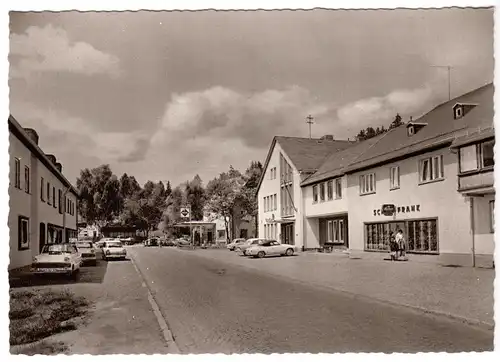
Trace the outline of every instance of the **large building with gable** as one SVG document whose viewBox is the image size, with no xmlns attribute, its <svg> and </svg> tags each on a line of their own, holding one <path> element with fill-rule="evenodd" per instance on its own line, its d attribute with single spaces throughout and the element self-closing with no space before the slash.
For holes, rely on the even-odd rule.
<svg viewBox="0 0 500 362">
<path fill-rule="evenodd" d="M 292 171 L 294 206 L 295 244 L 305 249 L 315 249 L 327 246 L 348 251 L 352 255 L 382 258 L 387 251 L 390 234 L 401 228 L 405 234 L 410 259 L 451 265 L 492 266 L 494 246 L 494 213 L 495 195 L 493 179 L 494 159 L 493 97 L 494 87 L 489 84 L 440 105 L 418 118 L 376 137 L 356 143 L 329 140 L 345 147 L 318 149 L 313 146 L 305 152 L 295 145 L 302 143 L 320 144 L 322 140 L 295 139 L 293 146 L 275 148 L 281 137 L 274 138 L 267 160 L 274 159 L 274 163 L 266 161 L 262 184 L 259 189 L 259 235 L 287 242 L 285 228 L 266 226 L 273 223 L 283 225 L 288 215 L 283 212 L 283 194 L 275 191 L 283 184 L 280 175 Z M 300 154 L 305 155 L 300 161 L 316 159 L 294 167 L 294 157 Z M 278 157 L 288 160 L 287 164 L 277 161 Z"/>
</svg>

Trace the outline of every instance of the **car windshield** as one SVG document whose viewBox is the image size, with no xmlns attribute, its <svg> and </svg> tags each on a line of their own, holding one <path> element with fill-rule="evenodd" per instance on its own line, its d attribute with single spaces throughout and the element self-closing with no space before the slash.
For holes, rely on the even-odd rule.
<svg viewBox="0 0 500 362">
<path fill-rule="evenodd" d="M 122 244 L 119 242 L 107 242 L 106 245 L 108 248 L 118 248 L 122 247 Z"/>
<path fill-rule="evenodd" d="M 92 244 L 88 242 L 78 242 L 80 243 L 76 243 L 77 248 L 92 248 Z"/>
<path fill-rule="evenodd" d="M 72 246 L 68 244 L 58 244 L 54 245 L 45 245 L 42 251 L 42 254 L 57 255 L 59 255 L 65 253 L 71 253 L 74 251 L 73 246 Z"/>
</svg>

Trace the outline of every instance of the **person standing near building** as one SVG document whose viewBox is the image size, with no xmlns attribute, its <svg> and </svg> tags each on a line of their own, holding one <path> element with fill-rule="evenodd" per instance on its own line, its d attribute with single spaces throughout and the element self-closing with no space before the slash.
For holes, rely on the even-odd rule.
<svg viewBox="0 0 500 362">
<path fill-rule="evenodd" d="M 395 240 L 398 246 L 399 251 L 399 255 L 397 256 L 398 260 L 400 257 L 404 258 L 406 257 L 405 250 L 406 252 L 406 248 L 404 236 L 402 229 L 399 229 L 396 235 Z"/>
</svg>

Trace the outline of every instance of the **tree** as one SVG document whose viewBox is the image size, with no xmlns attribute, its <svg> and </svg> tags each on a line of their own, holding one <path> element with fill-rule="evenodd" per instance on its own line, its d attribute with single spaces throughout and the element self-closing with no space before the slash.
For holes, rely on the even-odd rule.
<svg viewBox="0 0 500 362">
<path fill-rule="evenodd" d="M 158 229 L 163 231 L 169 237 L 170 237 L 176 234 L 176 230 L 175 226 L 180 220 L 180 209 L 182 205 L 183 201 L 183 194 L 180 187 L 176 187 L 170 194 L 167 198 L 165 202 L 165 207 L 162 214 L 161 220 L 158 226 Z M 167 187 L 169 184 L 167 182 Z"/>
<path fill-rule="evenodd" d="M 165 190 L 165 195 L 166 197 L 170 196 L 171 192 L 172 194 L 172 190 L 170 182 L 171 181 L 167 181 L 166 187 Z"/>
<path fill-rule="evenodd" d="M 389 129 L 393 129 L 398 127 L 404 124 L 402 120 L 402 118 L 399 114 L 396 114 L 395 118 L 390 125 Z"/>
<path fill-rule="evenodd" d="M 252 217 L 255 223 L 255 230 L 259 229 L 258 228 L 258 209 L 257 190 L 258 184 L 262 175 L 263 171 L 263 167 L 260 161 L 252 161 L 249 167 L 246 169 L 244 177 L 245 177 L 245 183 L 242 192 L 242 205 L 244 213 Z"/>
<path fill-rule="evenodd" d="M 139 184 L 136 180 L 134 176 L 129 176 L 125 172 L 120 178 L 119 182 L 120 186 L 119 185 L 120 201 L 120 211 L 124 209 L 125 200 L 130 198 L 137 192 L 141 190 L 141 188 Z"/>
<path fill-rule="evenodd" d="M 362 141 L 366 139 L 366 135 L 365 130 L 361 129 L 363 130 L 360 130 L 356 136 L 356 138 L 358 141 Z"/>
<path fill-rule="evenodd" d="M 191 218 L 195 220 L 203 220 L 205 201 L 206 203 L 205 191 L 203 187 L 202 181 L 199 175 L 196 175 L 191 182 L 186 182 L 185 192 L 187 204 L 191 207 Z"/>
<path fill-rule="evenodd" d="M 88 168 L 81 170 L 79 179 L 77 177 L 77 185 L 80 195 L 80 201 L 78 207 L 79 212 L 89 224 L 97 224 L 100 228 L 110 222 L 119 215 L 121 204 L 120 187 L 120 183 L 117 177 L 112 172 L 109 165 L 102 165 L 90 170 Z"/>
<path fill-rule="evenodd" d="M 230 166 L 229 172 L 225 173 L 221 173 L 218 177 L 210 181 L 207 185 L 206 191 L 207 193 L 207 200 L 205 210 L 210 213 L 214 214 L 224 220 L 227 240 L 229 241 L 229 223 L 234 221 L 234 209 L 237 202 L 243 198 L 242 191 L 245 182 L 240 172 Z M 234 233 L 234 228 L 232 228 L 232 233 Z"/>
<path fill-rule="evenodd" d="M 366 138 L 364 139 L 369 139 L 375 137 L 377 134 L 374 128 L 372 127 L 367 127 L 366 130 Z"/>
</svg>

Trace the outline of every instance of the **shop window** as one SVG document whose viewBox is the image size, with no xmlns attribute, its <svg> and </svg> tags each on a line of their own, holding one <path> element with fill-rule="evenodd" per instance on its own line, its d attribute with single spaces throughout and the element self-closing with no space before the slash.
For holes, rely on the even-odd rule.
<svg viewBox="0 0 500 362">
<path fill-rule="evenodd" d="M 15 159 L 15 187 L 19 189 L 21 188 L 20 183 L 20 159 L 16 158 Z"/>
<path fill-rule="evenodd" d="M 405 236 L 408 252 L 423 253 L 438 253 L 438 244 L 437 219 L 430 219 L 428 220 L 413 220 L 407 222 L 407 232 Z"/>
<path fill-rule="evenodd" d="M 390 190 L 399 189 L 400 187 L 400 179 L 399 166 L 395 166 L 390 168 Z"/>
<path fill-rule="evenodd" d="M 495 215 L 494 211 L 495 207 L 495 200 L 491 200 L 490 202 L 489 200 L 490 216 L 490 229 L 491 233 L 494 233 L 495 227 Z"/>
<path fill-rule="evenodd" d="M 25 192 L 29 194 L 30 192 L 30 168 L 27 166 L 25 166 L 25 182 L 24 184 L 25 188 Z"/>
<path fill-rule="evenodd" d="M 481 144 L 481 166 L 482 168 L 493 167 L 494 165 L 494 141 L 488 141 L 490 142 L 485 142 Z"/>
<path fill-rule="evenodd" d="M 333 181 L 331 180 L 327 182 L 327 194 L 328 200 L 332 200 L 333 198 Z"/>
<path fill-rule="evenodd" d="M 361 175 L 360 178 L 360 193 L 361 195 L 375 193 L 376 188 L 375 187 L 375 173 L 371 173 L 369 174 Z"/>
<path fill-rule="evenodd" d="M 443 160 L 443 155 L 438 155 L 440 156 L 435 156 L 426 158 L 419 161 L 419 171 L 420 183 L 425 183 L 444 179 Z"/>
<path fill-rule="evenodd" d="M 344 239 L 344 220 L 329 220 L 327 223 L 327 241 L 328 243 L 339 244 L 344 244 L 345 240 Z"/>
<path fill-rule="evenodd" d="M 40 188 L 40 197 L 41 201 L 45 202 L 45 182 L 43 177 L 41 177 Z"/>
<path fill-rule="evenodd" d="M 320 183 L 319 187 L 320 191 L 320 200 L 321 202 L 325 201 L 325 185 L 324 183 Z"/>
<path fill-rule="evenodd" d="M 342 199 L 342 180 L 343 179 L 339 178 L 335 180 L 336 192 L 336 199 Z"/>
<path fill-rule="evenodd" d="M 218 237 L 218 239 L 224 239 L 226 236 L 226 231 L 224 230 L 219 230 L 217 231 Z"/>
<path fill-rule="evenodd" d="M 313 203 L 317 203 L 318 201 L 318 185 L 314 185 L 313 188 Z"/>
<path fill-rule="evenodd" d="M 19 216 L 18 223 L 18 250 L 28 250 L 30 247 L 29 223 L 29 218 L 23 216 Z"/>
</svg>

